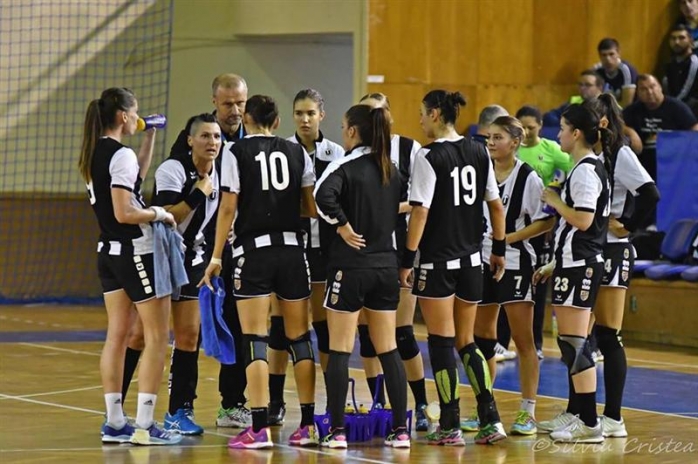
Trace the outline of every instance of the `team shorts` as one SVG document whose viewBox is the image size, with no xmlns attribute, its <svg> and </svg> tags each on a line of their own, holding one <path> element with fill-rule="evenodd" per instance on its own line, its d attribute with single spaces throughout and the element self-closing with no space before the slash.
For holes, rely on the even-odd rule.
<svg viewBox="0 0 698 464">
<path fill-rule="evenodd" d="M 246 251 L 243 255 L 233 258 L 233 283 L 234 295 L 238 300 L 242 299 L 268 296 L 275 293 L 278 298 L 283 300 L 292 301 L 307 299 L 310 295 L 310 278 L 308 265 L 303 248 L 296 246 L 270 246 Z"/>
<path fill-rule="evenodd" d="M 104 294 L 123 289 L 132 302 L 137 303 L 146 301 L 156 296 L 154 275 L 153 254 L 137 255 L 130 254 L 111 255 L 106 249 L 98 253 L 98 274 Z"/>
<path fill-rule="evenodd" d="M 344 312 L 355 312 L 364 308 L 377 311 L 393 311 L 397 309 L 400 291 L 398 269 L 394 268 L 373 268 L 331 269 L 328 274 L 324 305 L 327 309 Z"/>
<path fill-rule="evenodd" d="M 601 286 L 628 288 L 631 276 L 634 269 L 635 253 L 635 249 L 631 243 L 610 243 L 605 246 L 603 251 L 604 259 L 604 269 Z"/>
<path fill-rule="evenodd" d="M 178 298 L 172 298 L 173 301 L 198 300 L 199 290 L 197 286 L 203 277 L 207 265 L 203 261 L 195 265 L 190 264 L 193 258 L 185 257 L 185 269 L 188 277 L 189 283 L 181 287 Z"/>
<path fill-rule="evenodd" d="M 413 294 L 420 298 L 437 299 L 441 299 L 448 298 L 454 295 L 461 300 L 472 303 L 478 303 L 482 300 L 483 286 L 483 282 L 482 267 L 479 265 L 472 267 L 463 267 L 459 269 L 433 269 L 415 268 L 414 273 Z"/>
<path fill-rule="evenodd" d="M 481 304 L 502 304 L 518 302 L 534 302 L 533 298 L 532 279 L 533 270 L 530 268 L 522 270 L 506 270 L 501 280 L 498 282 L 494 280 L 493 274 L 488 265 L 483 265 L 483 292 Z"/>
<path fill-rule="evenodd" d="M 325 283 L 327 276 L 327 263 L 326 254 L 322 252 L 320 248 L 312 248 L 312 247 L 305 250 L 310 272 L 310 279 L 311 283 Z"/>
<path fill-rule="evenodd" d="M 595 263 L 578 267 L 566 268 L 556 267 L 553 273 L 552 280 L 552 305 L 576 307 L 582 309 L 591 309 L 595 303 L 603 274 L 604 263 Z"/>
</svg>

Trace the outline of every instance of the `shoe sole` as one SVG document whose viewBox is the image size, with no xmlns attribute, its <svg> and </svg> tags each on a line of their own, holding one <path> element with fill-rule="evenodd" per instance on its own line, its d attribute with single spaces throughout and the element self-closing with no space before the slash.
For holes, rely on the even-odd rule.
<svg viewBox="0 0 698 464">
<path fill-rule="evenodd" d="M 347 444 L 345 443 L 335 444 L 331 444 L 327 443 L 329 444 L 320 444 L 320 446 L 324 448 L 335 449 L 347 449 Z"/>
<path fill-rule="evenodd" d="M 587 444 L 599 444 L 604 442 L 604 437 L 602 436 L 600 437 L 589 438 L 581 439 L 576 439 L 568 440 L 560 439 L 556 439 L 553 441 L 560 443 L 564 443 Z"/>
<path fill-rule="evenodd" d="M 529 431 L 515 430 L 513 429 L 509 431 L 511 435 L 525 436 L 536 435 L 538 431 L 535 429 Z"/>
<path fill-rule="evenodd" d="M 174 433 L 185 436 L 199 436 L 204 434 L 204 430 L 191 432 L 186 432 L 181 430 L 175 429 L 170 429 L 167 428 L 163 429 L 167 432 Z"/>
<path fill-rule="evenodd" d="M 473 441 L 477 444 L 485 444 L 483 445 L 493 444 L 506 439 L 508 437 L 505 435 L 496 435 L 498 436 L 489 437 Z"/>
<path fill-rule="evenodd" d="M 289 446 L 300 447 L 315 447 L 319 445 L 319 442 L 316 440 L 308 439 L 304 439 L 296 442 L 289 441 Z"/>
<path fill-rule="evenodd" d="M 605 433 L 602 435 L 606 438 L 624 438 L 628 437 L 628 435 L 627 431 L 622 431 L 618 432 Z"/>
<path fill-rule="evenodd" d="M 406 442 L 384 442 L 385 446 L 398 449 L 406 449 L 411 447 L 411 443 L 408 441 Z"/>
<path fill-rule="evenodd" d="M 273 443 L 266 442 L 264 443 L 256 443 L 239 445 L 239 446 L 228 444 L 228 448 L 233 449 L 268 449 L 273 447 Z"/>
<path fill-rule="evenodd" d="M 143 446 L 158 446 L 175 445 L 181 442 L 181 435 L 178 439 L 172 440 L 168 440 L 154 439 L 150 436 L 148 432 L 144 430 L 136 430 L 130 440 L 131 444 Z"/>
<path fill-rule="evenodd" d="M 102 443 L 111 444 L 120 444 L 129 443 L 131 440 L 131 436 L 124 436 L 123 438 L 115 437 L 108 437 L 102 436 Z"/>
</svg>

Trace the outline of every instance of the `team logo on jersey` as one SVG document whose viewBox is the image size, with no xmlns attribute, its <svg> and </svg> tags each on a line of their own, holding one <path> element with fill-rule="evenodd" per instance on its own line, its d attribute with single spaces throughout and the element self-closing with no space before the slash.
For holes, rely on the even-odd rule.
<svg viewBox="0 0 698 464">
<path fill-rule="evenodd" d="M 622 271 L 621 274 L 621 279 L 625 282 L 627 282 L 629 277 L 629 272 L 627 271 Z"/>
<path fill-rule="evenodd" d="M 245 258 L 244 257 L 240 257 L 238 260 L 237 265 L 238 267 L 242 267 L 243 266 L 245 262 Z"/>
<path fill-rule="evenodd" d="M 217 189 L 213 189 L 212 192 L 209 197 L 210 200 L 214 200 L 216 199 L 218 195 L 218 191 Z"/>
<path fill-rule="evenodd" d="M 338 300 L 338 295 L 333 293 L 332 295 L 331 293 L 331 299 L 330 297 L 331 302 L 333 305 L 337 304 Z"/>
<path fill-rule="evenodd" d="M 418 290 L 420 291 L 424 291 L 426 284 L 427 283 L 423 280 L 420 280 L 418 283 Z"/>
<path fill-rule="evenodd" d="M 625 259 L 628 259 L 629 257 L 629 249 L 625 248 L 627 249 L 624 249 L 623 255 Z"/>
<path fill-rule="evenodd" d="M 593 275 L 593 268 L 589 267 L 590 268 L 587 268 L 585 272 L 585 276 L 588 278 L 591 278 Z"/>
<path fill-rule="evenodd" d="M 580 292 L 580 297 L 581 301 L 586 301 L 589 297 L 589 291 L 583 290 L 581 291 Z"/>
<path fill-rule="evenodd" d="M 335 275 L 335 281 L 341 281 L 343 277 L 343 273 L 340 269 Z"/>
<path fill-rule="evenodd" d="M 241 286 L 241 280 L 239 279 L 234 279 L 234 287 L 236 290 L 240 290 Z"/>
<path fill-rule="evenodd" d="M 332 150 L 328 149 L 325 152 L 326 155 L 329 156 L 332 154 Z"/>
<path fill-rule="evenodd" d="M 502 199 L 502 203 L 505 207 L 508 203 L 509 199 L 509 195 L 507 194 L 508 195 L 504 195 Z"/>
</svg>

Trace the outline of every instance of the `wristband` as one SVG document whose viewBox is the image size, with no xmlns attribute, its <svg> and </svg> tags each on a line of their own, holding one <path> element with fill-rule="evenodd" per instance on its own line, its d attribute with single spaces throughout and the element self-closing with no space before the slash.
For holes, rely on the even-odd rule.
<svg viewBox="0 0 698 464">
<path fill-rule="evenodd" d="M 492 254 L 498 256 L 502 257 L 505 256 L 506 248 L 506 240 L 504 239 L 499 240 L 495 239 L 493 239 L 492 248 Z"/>
<path fill-rule="evenodd" d="M 222 259 L 218 258 L 213 258 L 213 256 L 210 260 L 210 264 L 213 264 L 218 266 L 222 268 Z"/>
<path fill-rule="evenodd" d="M 184 200 L 187 205 L 192 209 L 195 209 L 206 200 L 206 196 L 203 191 L 196 187 Z"/>
<path fill-rule="evenodd" d="M 161 207 L 157 206 L 152 206 L 148 209 L 152 210 L 155 214 L 155 217 L 152 222 L 157 222 L 162 221 L 167 217 L 167 213 L 165 209 Z"/>
<path fill-rule="evenodd" d="M 406 269 L 411 269 L 414 267 L 414 263 L 416 256 L 417 250 L 413 251 L 406 248 L 403 251 L 400 267 Z"/>
</svg>

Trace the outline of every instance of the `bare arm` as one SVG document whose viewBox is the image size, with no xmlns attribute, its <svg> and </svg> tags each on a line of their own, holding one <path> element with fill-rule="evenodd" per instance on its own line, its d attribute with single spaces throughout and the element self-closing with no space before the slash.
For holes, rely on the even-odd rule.
<svg viewBox="0 0 698 464">
<path fill-rule="evenodd" d="M 114 213 L 117 221 L 122 224 L 137 224 L 148 223 L 156 220 L 157 214 L 154 209 L 145 209 L 137 207 L 131 204 L 131 192 L 122 188 L 111 188 L 111 193 L 113 205 Z"/>
<path fill-rule="evenodd" d="M 544 220 L 539 220 L 532 223 L 520 230 L 506 235 L 507 244 L 510 244 L 529 239 L 538 236 L 547 232 L 553 228 L 555 223 L 555 217 Z"/>
<path fill-rule="evenodd" d="M 623 88 L 621 94 L 621 101 L 618 103 L 624 108 L 633 103 L 635 96 L 636 89 L 634 88 Z"/>
<path fill-rule="evenodd" d="M 594 212 L 577 210 L 565 204 L 561 199 L 558 193 L 549 188 L 546 188 L 543 193 L 542 200 L 553 208 L 571 225 L 582 231 L 586 231 L 591 225 L 594 219 Z"/>
<path fill-rule="evenodd" d="M 634 129 L 628 126 L 625 126 L 623 133 L 628 138 L 630 147 L 636 154 L 641 154 L 643 147 L 642 140 Z"/>
<path fill-rule="evenodd" d="M 317 208 L 313 194 L 314 186 L 307 187 L 303 187 L 301 190 L 301 217 L 318 218 Z"/>
<path fill-rule="evenodd" d="M 210 262 L 206 268 L 204 276 L 198 284 L 198 287 L 205 285 L 213 291 L 213 286 L 211 283 L 211 277 L 219 274 L 222 268 L 221 261 L 224 248 L 234 218 L 237 210 L 238 194 L 229 192 L 222 192 L 218 214 L 215 233 L 215 243 Z"/>
<path fill-rule="evenodd" d="M 138 163 L 140 168 L 139 175 L 140 179 L 145 179 L 146 176 L 152 161 L 153 150 L 154 146 L 156 128 L 151 128 L 145 132 L 145 135 L 138 154 Z"/>
<path fill-rule="evenodd" d="M 421 206 L 413 206 L 410 217 L 406 241 L 406 248 L 413 251 L 417 249 L 423 235 L 429 212 L 429 209 Z"/>
<path fill-rule="evenodd" d="M 407 200 L 399 204 L 399 207 L 398 214 L 407 214 L 411 213 L 412 209 L 412 207 Z"/>
</svg>

